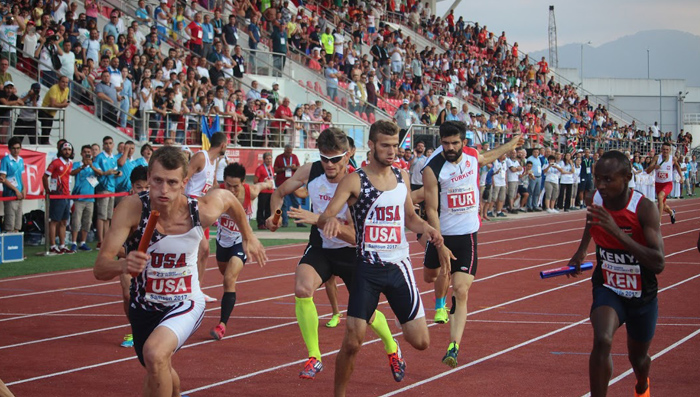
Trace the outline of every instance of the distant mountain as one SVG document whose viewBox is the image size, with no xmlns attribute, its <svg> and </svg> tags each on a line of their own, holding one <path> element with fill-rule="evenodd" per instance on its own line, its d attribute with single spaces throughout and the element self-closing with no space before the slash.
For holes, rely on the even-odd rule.
<svg viewBox="0 0 700 397">
<path fill-rule="evenodd" d="M 584 77 L 593 78 L 599 77 L 626 78 L 647 78 L 647 49 L 649 49 L 649 70 L 651 78 L 666 78 L 685 79 L 688 86 L 700 87 L 700 37 L 686 32 L 671 30 L 650 30 L 623 37 L 596 47 L 584 44 L 583 53 L 583 64 Z M 573 43 L 558 47 L 559 68 L 580 68 L 581 58 L 581 44 Z M 531 59 L 538 60 L 544 55 L 548 60 L 548 49 L 530 53 Z"/>
</svg>

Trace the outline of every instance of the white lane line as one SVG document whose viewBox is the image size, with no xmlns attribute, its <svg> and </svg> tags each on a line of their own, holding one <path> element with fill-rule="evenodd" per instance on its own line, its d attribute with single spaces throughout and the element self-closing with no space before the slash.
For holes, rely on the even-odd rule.
<svg viewBox="0 0 700 397">
<path fill-rule="evenodd" d="M 524 346 L 526 346 L 543 339 L 567 330 L 576 326 L 586 323 L 589 319 L 589 316 L 577 322 L 528 340 L 517 345 L 513 346 L 458 367 L 423 380 L 383 395 L 380 397 L 386 397 L 395 395 L 442 378 L 456 372 L 510 352 Z M 671 289 L 700 277 L 700 274 L 688 278 L 658 291 L 660 293 L 665 291 Z M 700 332 L 699 330 L 695 332 Z"/>
</svg>

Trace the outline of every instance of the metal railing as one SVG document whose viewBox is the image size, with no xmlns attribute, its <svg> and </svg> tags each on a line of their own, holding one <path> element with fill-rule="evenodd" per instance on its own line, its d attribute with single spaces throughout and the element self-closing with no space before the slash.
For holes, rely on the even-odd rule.
<svg viewBox="0 0 700 397">
<path fill-rule="evenodd" d="M 346 134 L 354 139 L 358 148 L 364 148 L 369 136 L 369 126 L 362 124 L 340 123 L 298 120 L 294 122 L 268 117 L 263 113 L 257 113 L 253 119 L 243 121 L 238 115 L 218 114 L 209 113 L 205 114 L 194 113 L 178 114 L 166 112 L 146 111 L 143 116 L 146 123 L 148 140 L 157 144 L 163 143 L 165 139 L 171 139 L 173 143 L 191 145 L 200 145 L 204 122 L 211 131 L 226 133 L 229 138 L 229 142 L 236 147 L 282 147 L 289 144 L 296 148 L 316 148 L 316 139 L 322 130 L 331 126 L 342 129 Z"/>
<path fill-rule="evenodd" d="M 12 137 L 16 136 L 25 138 L 28 145 L 47 145 L 51 142 L 56 142 L 61 139 L 65 138 L 65 109 L 59 108 L 27 106 L 4 106 L 0 105 L 0 114 L 8 113 L 5 115 L 0 115 L 0 142 L 6 142 Z M 53 118 L 49 112 L 56 112 Z"/>
</svg>

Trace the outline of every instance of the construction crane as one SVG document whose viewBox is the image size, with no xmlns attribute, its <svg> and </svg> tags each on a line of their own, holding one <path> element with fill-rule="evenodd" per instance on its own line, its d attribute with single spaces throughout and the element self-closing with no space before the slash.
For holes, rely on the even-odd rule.
<svg viewBox="0 0 700 397">
<path fill-rule="evenodd" d="M 549 24 L 548 28 L 549 48 L 549 63 L 550 67 L 554 68 L 558 68 L 558 54 L 557 37 L 556 24 L 554 10 L 554 6 L 550 4 L 549 9 Z"/>
</svg>

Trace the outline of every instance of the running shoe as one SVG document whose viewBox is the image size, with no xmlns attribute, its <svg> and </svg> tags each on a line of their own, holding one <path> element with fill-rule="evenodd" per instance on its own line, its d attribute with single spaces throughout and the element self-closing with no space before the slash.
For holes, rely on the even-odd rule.
<svg viewBox="0 0 700 397">
<path fill-rule="evenodd" d="M 637 397 L 650 397 L 650 381 L 648 377 L 647 379 L 647 388 L 644 393 L 641 394 L 637 393 L 636 388 L 636 386 L 634 390 L 634 396 Z"/>
<path fill-rule="evenodd" d="M 435 317 L 434 318 L 434 322 L 437 323 L 444 324 L 449 322 L 449 318 L 447 308 L 439 308 L 441 309 L 436 309 Z"/>
<path fill-rule="evenodd" d="M 674 210 L 673 209 L 671 215 L 670 213 L 671 223 L 674 224 L 676 223 L 676 211 Z"/>
<path fill-rule="evenodd" d="M 457 367 L 457 358 L 459 349 L 457 344 L 455 343 L 457 342 L 452 342 L 448 347 L 447 353 L 445 355 L 441 361 L 450 367 L 453 368 Z"/>
<path fill-rule="evenodd" d="M 133 336 L 132 334 L 128 334 L 124 336 L 123 341 L 120 346 L 122 347 L 129 348 L 134 347 Z"/>
<path fill-rule="evenodd" d="M 224 324 L 220 323 L 214 327 L 210 330 L 210 334 L 214 340 L 222 340 L 225 335 L 226 331 L 226 327 Z"/>
<path fill-rule="evenodd" d="M 50 252 L 51 254 L 60 255 L 64 254 L 63 250 L 55 246 L 54 246 L 50 248 Z"/>
<path fill-rule="evenodd" d="M 58 248 L 62 250 L 64 254 L 74 254 L 77 252 L 71 248 L 65 247 L 61 247 L 63 248 Z"/>
<path fill-rule="evenodd" d="M 312 380 L 315 379 L 316 374 L 323 370 L 323 366 L 322 362 L 318 360 L 314 357 L 310 357 L 304 365 L 304 368 L 302 372 L 300 372 L 299 377 L 302 379 L 308 379 Z"/>
<path fill-rule="evenodd" d="M 71 246 L 71 248 L 70 249 L 74 251 L 74 252 L 78 250 L 78 247 L 76 243 L 72 243 Z"/>
<path fill-rule="evenodd" d="M 206 294 L 203 294 L 205 302 L 208 303 L 216 302 L 217 300 L 217 299 L 210 296 Z"/>
<path fill-rule="evenodd" d="M 404 359 L 403 359 L 401 350 L 397 340 L 395 338 L 394 340 L 397 346 L 397 351 L 394 353 L 388 355 L 389 362 L 393 377 L 396 382 L 401 382 L 404 377 L 405 373 L 406 364 Z"/>
<path fill-rule="evenodd" d="M 86 243 L 83 243 L 77 248 L 81 251 L 88 252 L 92 250 Z"/>
<path fill-rule="evenodd" d="M 325 326 L 329 328 L 334 328 L 338 326 L 340 321 L 340 319 L 342 316 L 342 314 L 338 313 L 339 314 L 334 314 L 331 319 L 327 322 Z"/>
</svg>

